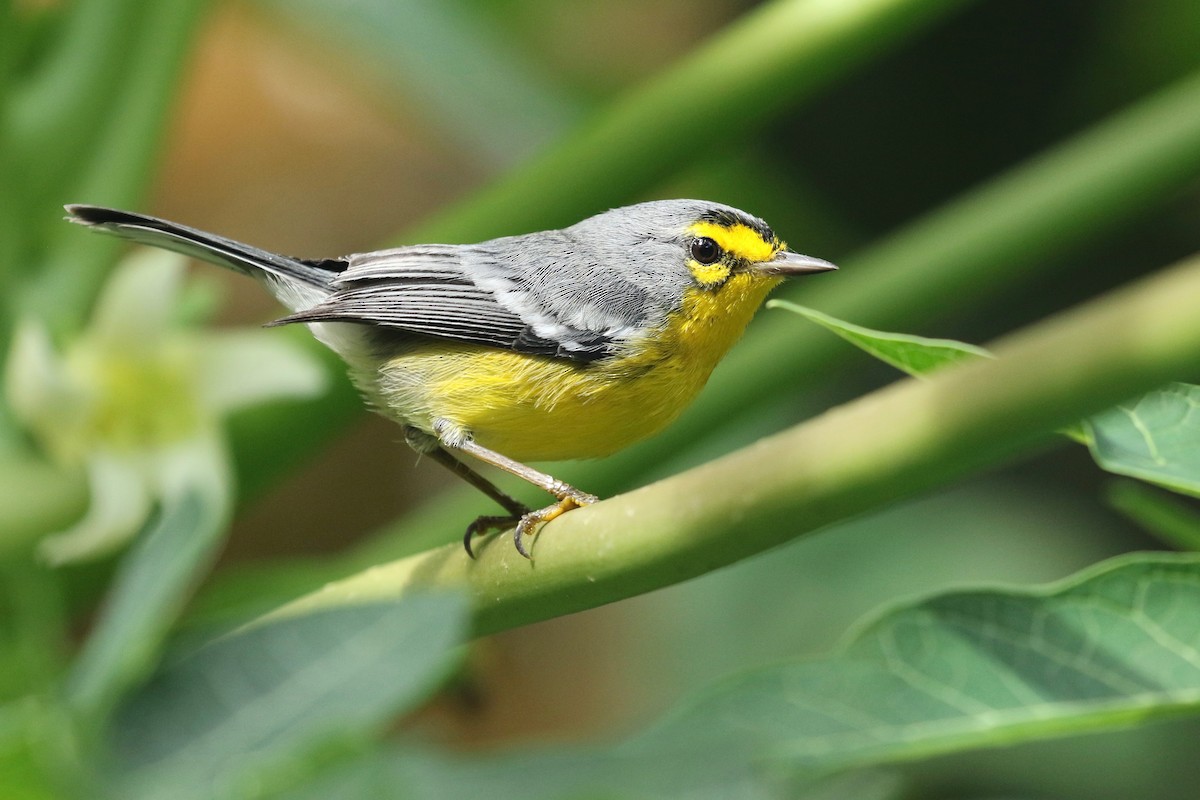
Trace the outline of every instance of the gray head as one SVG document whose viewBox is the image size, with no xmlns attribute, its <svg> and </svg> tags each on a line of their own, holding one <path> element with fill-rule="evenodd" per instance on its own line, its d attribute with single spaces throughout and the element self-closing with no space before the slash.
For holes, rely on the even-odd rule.
<svg viewBox="0 0 1200 800">
<path fill-rule="evenodd" d="M 577 252 L 594 252 L 604 263 L 621 265 L 624 278 L 637 281 L 637 273 L 670 283 L 676 292 L 691 282 L 707 290 L 716 290 L 739 271 L 777 278 L 790 274 L 821 271 L 834 268 L 827 262 L 792 253 L 764 220 L 733 207 L 709 201 L 681 199 L 652 201 L 614 209 L 581 221 L 562 232 L 578 244 Z"/>
<path fill-rule="evenodd" d="M 534 330 L 543 338 L 574 340 L 576 331 L 594 331 L 608 339 L 621 340 L 658 323 L 683 303 L 689 291 L 719 292 L 736 275 L 771 286 L 783 276 L 834 269 L 829 263 L 790 252 L 765 221 L 730 206 L 702 200 L 661 200 L 621 207 L 593 216 L 567 228 L 493 240 L 475 245 L 475 283 L 495 293 L 501 303 L 532 323 Z"/>
</svg>

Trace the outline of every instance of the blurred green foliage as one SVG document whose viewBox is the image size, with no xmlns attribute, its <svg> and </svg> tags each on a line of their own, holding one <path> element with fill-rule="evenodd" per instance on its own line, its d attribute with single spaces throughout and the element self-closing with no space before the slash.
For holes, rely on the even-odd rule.
<svg viewBox="0 0 1200 800">
<path fill-rule="evenodd" d="M 52 570 L 35 557 L 37 539 L 71 524 L 86 503 L 83 475 L 54 468 L 0 404 L 0 796 L 439 797 L 485 792 L 494 797 L 961 797 L 1050 794 L 1071 798 L 1191 798 L 1196 781 L 1197 628 L 1192 624 L 1200 563 L 1189 553 L 1106 557 L 1156 545 L 1141 529 L 1184 551 L 1197 543 L 1196 386 L 1179 383 L 1092 420 L 1089 441 L 1104 468 L 1186 492 L 1179 496 L 1122 483 L 1106 506 L 1105 475 L 1075 448 L 1034 455 L 1020 466 L 833 529 L 696 580 L 616 605 L 602 618 L 620 630 L 582 648 L 585 661 L 619 666 L 620 681 L 585 672 L 565 703 L 629 708 L 611 742 L 581 746 L 558 741 L 495 755 L 454 753 L 419 708 L 471 706 L 479 666 L 461 653 L 472 612 L 455 593 L 343 608 L 242 628 L 253 617 L 323 583 L 456 538 L 463 521 L 487 506 L 464 492 L 446 492 L 336 557 L 314 562 L 283 551 L 257 564 L 208 568 L 225 526 L 202 481 L 146 523 L 138 541 L 117 560 Z M 281 37 L 295 35 L 492 178 L 457 204 L 396 224 L 398 239 L 462 241 L 556 225 L 638 198 L 691 194 L 726 201 L 767 217 L 795 248 L 839 262 L 839 275 L 786 296 L 853 323 L 983 343 L 1194 253 L 1200 200 L 1200 7 L 1193 3 L 894 0 L 559 4 L 546 0 L 290 3 L 262 0 L 252 6 Z M 79 334 L 118 252 L 116 243 L 61 224 L 64 201 L 144 207 L 188 64 L 212 3 L 79 0 L 73 3 L 0 3 L 0 359 L 20 318 L 37 317 L 64 343 Z M 666 434 L 603 463 L 565 465 L 561 477 L 609 494 L 694 465 L 894 379 L 834 339 L 776 311 L 759 320 L 691 412 Z M 231 434 L 243 498 L 275 484 L 361 414 L 355 395 L 341 378 L 323 398 L 256 409 L 233 419 Z M 555 703 L 549 688 L 520 694 L 518 716 Z M 571 648 L 542 656 L 534 672 L 565 671 Z M 1046 590 L 961 588 L 1048 581 L 1076 574 Z M 560 622 L 598 637 L 594 612 Z M 891 338 L 922 360 L 922 338 Z M 854 620 L 870 612 L 875 623 L 846 639 Z M 660 40 L 671 56 L 643 52 Z"/>
</svg>

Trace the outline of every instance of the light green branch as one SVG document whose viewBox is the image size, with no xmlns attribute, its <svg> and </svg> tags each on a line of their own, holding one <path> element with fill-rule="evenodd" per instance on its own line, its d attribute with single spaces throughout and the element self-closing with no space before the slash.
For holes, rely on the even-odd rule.
<svg viewBox="0 0 1200 800">
<path fill-rule="evenodd" d="M 380 566 L 329 585 L 273 613 L 277 616 L 401 595 L 419 587 L 467 585 L 474 603 L 476 631 L 486 633 L 601 605 L 692 578 L 847 518 L 869 512 L 1031 449 L 1064 425 L 1168 381 L 1200 377 L 1200 261 L 1200 257 L 996 343 L 996 359 L 966 363 L 922 381 L 906 380 L 696 469 L 566 516 L 547 526 L 535 542 L 533 563 L 522 559 L 503 535 L 484 544 L 478 561 L 470 561 L 457 543 Z"/>
</svg>

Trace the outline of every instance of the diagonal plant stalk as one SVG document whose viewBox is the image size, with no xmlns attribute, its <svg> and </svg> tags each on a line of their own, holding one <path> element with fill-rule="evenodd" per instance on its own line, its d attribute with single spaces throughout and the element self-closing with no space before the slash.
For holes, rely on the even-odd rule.
<svg viewBox="0 0 1200 800">
<path fill-rule="evenodd" d="M 1168 381 L 1200 377 L 1200 256 L 1006 338 L 990 348 L 998 358 L 965 363 L 922 381 L 906 380 L 739 451 L 669 479 L 562 517 L 539 534 L 532 563 L 522 559 L 502 536 L 487 543 L 476 562 L 451 545 L 377 567 L 329 585 L 274 612 L 270 618 L 405 594 L 417 587 L 466 586 L 473 600 L 476 633 L 484 634 L 589 608 L 690 579 L 845 519 L 877 509 L 1043 445 L 1055 429 Z"/>
</svg>

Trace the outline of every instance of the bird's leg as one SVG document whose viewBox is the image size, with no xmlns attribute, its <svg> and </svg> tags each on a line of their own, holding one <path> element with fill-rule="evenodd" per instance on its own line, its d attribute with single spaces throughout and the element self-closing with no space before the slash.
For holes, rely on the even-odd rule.
<svg viewBox="0 0 1200 800">
<path fill-rule="evenodd" d="M 443 448 L 439 447 L 429 453 L 430 457 L 501 505 L 509 513 L 505 515 L 486 515 L 477 517 L 466 529 L 463 539 L 464 548 L 471 558 L 475 557 L 472 546 L 472 541 L 474 537 L 493 529 L 504 528 L 515 523 L 519 524 L 524 517 L 531 513 L 531 509 L 513 498 Z"/>
<path fill-rule="evenodd" d="M 433 427 L 442 446 L 455 449 L 468 454 L 477 459 L 519 477 L 553 495 L 559 502 L 535 511 L 527 510 L 519 516 L 514 534 L 514 541 L 517 551 L 526 558 L 531 558 L 524 545 L 524 539 L 540 524 L 551 521 L 567 511 L 597 502 L 597 497 L 579 490 L 551 476 L 482 446 L 475 442 L 446 420 L 437 419 Z M 468 529 L 466 542 L 477 532 L 508 523 L 500 518 L 479 518 Z M 458 462 L 468 473 L 473 471 Z M 488 483 L 484 479 L 476 475 L 476 479 Z M 493 491 L 500 492 L 493 486 Z"/>
<path fill-rule="evenodd" d="M 407 443 L 420 453 L 431 458 L 502 506 L 509 514 L 480 516 L 467 527 L 463 541 L 467 554 L 474 558 L 471 542 L 474 536 L 496 528 L 501 528 L 517 523 L 525 516 L 532 512 L 530 508 L 510 496 L 486 478 L 455 457 L 445 449 L 432 437 L 414 428 L 405 427 Z"/>
<path fill-rule="evenodd" d="M 428 453 L 430 457 L 501 505 L 514 519 L 528 513 L 530 509 L 510 496 L 494 484 L 444 449 L 440 447 Z"/>
</svg>

